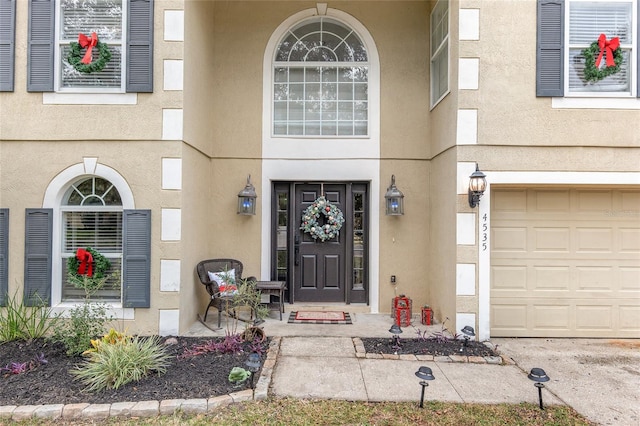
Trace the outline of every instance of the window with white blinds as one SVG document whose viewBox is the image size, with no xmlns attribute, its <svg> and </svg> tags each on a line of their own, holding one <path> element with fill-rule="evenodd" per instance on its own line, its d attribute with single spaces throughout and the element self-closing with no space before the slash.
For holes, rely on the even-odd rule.
<svg viewBox="0 0 640 426">
<path fill-rule="evenodd" d="M 431 107 L 435 106 L 449 91 L 449 5 L 448 0 L 439 0 L 432 11 L 430 19 L 430 36 L 431 40 L 430 55 L 430 65 Z"/>
<path fill-rule="evenodd" d="M 591 1 L 573 0 L 568 2 L 569 9 L 567 30 L 569 45 L 567 59 L 569 65 L 565 68 L 568 75 L 567 81 L 569 93 L 598 93 L 631 95 L 634 88 L 636 55 L 636 38 L 635 29 L 636 5 L 633 0 L 604 1 Z M 620 71 L 595 83 L 584 81 L 584 75 L 585 59 L 581 52 L 599 38 L 600 34 L 604 34 L 608 40 L 619 36 L 621 52 L 623 59 Z M 606 59 L 603 55 L 600 67 L 606 67 Z"/>
<path fill-rule="evenodd" d="M 58 25 L 58 90 L 84 88 L 89 89 L 122 91 L 124 82 L 122 65 L 124 54 L 124 17 L 123 0 L 59 0 Z M 78 42 L 78 37 L 80 33 L 90 36 L 92 32 L 96 33 L 100 42 L 108 46 L 112 56 L 101 72 L 87 73 L 81 73 L 68 63 L 67 58 L 71 42 Z M 99 51 L 95 46 L 92 50 L 92 56 L 94 61 L 99 58 Z"/>
<path fill-rule="evenodd" d="M 326 17 L 320 17 L 301 23 L 287 32 L 275 51 L 273 79 L 273 135 L 278 136 L 343 137 L 359 137 L 368 135 L 369 101 L 368 83 L 369 79 L 368 57 L 365 45 L 355 31 L 336 20 Z"/>
<path fill-rule="evenodd" d="M 91 177 L 74 184 L 67 190 L 61 207 L 62 221 L 62 245 L 61 249 L 62 275 L 62 301 L 68 301 L 81 300 L 84 296 L 84 291 L 68 283 L 67 259 L 76 255 L 77 249 L 91 247 L 110 260 L 111 267 L 107 274 L 115 275 L 108 280 L 104 288 L 98 291 L 92 298 L 121 302 L 121 286 L 120 282 L 122 258 L 122 218 L 123 214 L 122 203 L 118 192 L 110 182 L 97 177 Z"/>
</svg>

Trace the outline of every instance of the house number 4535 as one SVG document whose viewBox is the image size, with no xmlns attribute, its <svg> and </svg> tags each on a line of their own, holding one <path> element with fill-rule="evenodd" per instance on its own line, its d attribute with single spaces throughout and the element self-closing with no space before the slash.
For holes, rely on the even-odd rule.
<svg viewBox="0 0 640 426">
<path fill-rule="evenodd" d="M 486 251 L 487 250 L 488 230 L 488 226 L 487 213 L 482 216 L 481 226 L 482 230 L 481 235 L 481 239 L 482 251 Z"/>
</svg>

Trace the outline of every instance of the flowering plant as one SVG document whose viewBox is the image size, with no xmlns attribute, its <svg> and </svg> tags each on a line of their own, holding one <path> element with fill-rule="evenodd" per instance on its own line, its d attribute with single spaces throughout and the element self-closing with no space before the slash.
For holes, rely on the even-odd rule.
<svg viewBox="0 0 640 426">
<path fill-rule="evenodd" d="M 300 229 L 309 234 L 314 239 L 318 239 L 323 242 L 337 237 L 344 222 L 344 217 L 341 211 L 333 204 L 327 200 L 324 196 L 320 196 L 305 210 L 302 216 L 302 223 Z M 319 222 L 322 217 L 324 223 Z"/>
</svg>

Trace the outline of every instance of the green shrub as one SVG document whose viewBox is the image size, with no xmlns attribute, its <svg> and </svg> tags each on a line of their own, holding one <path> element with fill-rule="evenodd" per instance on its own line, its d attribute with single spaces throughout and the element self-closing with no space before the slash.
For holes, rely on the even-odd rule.
<svg viewBox="0 0 640 426">
<path fill-rule="evenodd" d="M 81 354 L 92 347 L 91 340 L 105 333 L 107 322 L 111 321 L 113 318 L 107 314 L 106 304 L 85 302 L 83 304 L 76 306 L 69 311 L 70 317 L 63 322 L 56 330 L 54 336 L 54 340 L 64 343 L 68 356 L 76 356 Z"/>
<path fill-rule="evenodd" d="M 119 340 L 112 344 L 102 344 L 97 351 L 90 353 L 86 361 L 76 369 L 71 372 L 86 385 L 86 390 L 93 392 L 109 389 L 117 389 L 121 386 L 130 382 L 138 381 L 152 372 L 165 373 L 170 357 L 166 352 L 158 337 L 141 338 L 135 337 Z"/>
<path fill-rule="evenodd" d="M 24 306 L 18 299 L 17 293 L 12 297 L 7 297 L 7 306 L 0 308 L 0 342 L 5 342 L 17 340 L 24 340 L 45 337 L 49 331 L 58 321 L 59 315 L 53 315 L 51 309 L 42 301 L 31 307 Z"/>
</svg>

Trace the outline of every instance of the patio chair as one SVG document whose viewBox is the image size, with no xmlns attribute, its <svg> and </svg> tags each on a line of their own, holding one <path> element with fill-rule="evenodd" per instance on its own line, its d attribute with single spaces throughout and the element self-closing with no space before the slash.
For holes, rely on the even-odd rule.
<svg viewBox="0 0 640 426">
<path fill-rule="evenodd" d="M 209 259 L 201 261 L 197 264 L 196 271 L 201 282 L 206 288 L 210 296 L 210 301 L 205 312 L 204 318 L 204 322 L 206 322 L 208 311 L 210 307 L 215 306 L 218 310 L 218 327 L 221 326 L 221 312 L 228 307 L 234 296 L 232 291 L 221 292 L 219 285 L 211 276 L 217 273 L 232 273 L 235 277 L 235 282 L 242 280 L 243 265 L 240 261 L 233 259 Z M 256 281 L 256 277 L 249 277 L 248 280 Z"/>
</svg>

